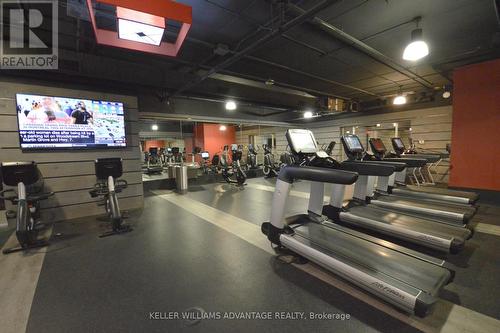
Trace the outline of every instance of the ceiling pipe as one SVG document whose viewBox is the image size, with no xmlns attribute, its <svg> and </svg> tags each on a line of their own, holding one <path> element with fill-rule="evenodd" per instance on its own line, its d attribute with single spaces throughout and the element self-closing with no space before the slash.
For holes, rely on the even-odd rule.
<svg viewBox="0 0 500 333">
<path fill-rule="evenodd" d="M 272 61 L 250 55 L 245 55 L 244 58 L 258 62 L 290 72 L 294 73 L 327 83 L 363 93 L 372 96 L 379 97 L 379 95 L 373 92 L 350 85 L 329 79 L 284 65 L 276 63 Z M 300 90 L 314 94 L 318 94 L 324 96 L 339 98 L 347 100 L 351 100 L 352 98 L 332 93 L 320 91 L 276 81 L 274 85 Z M 265 78 L 259 78 L 258 76 L 245 74 L 225 70 L 220 72 L 244 78 L 252 78 L 252 79 L 265 81 Z M 187 37 L 186 41 L 201 45 L 213 49 L 216 45 L 191 37 Z M 199 67 L 206 70 L 211 69 L 206 65 L 200 65 Z M 237 52 L 229 50 L 230 54 L 235 54 Z M 191 62 L 190 66 L 198 66 Z"/>
<path fill-rule="evenodd" d="M 252 60 L 285 70 L 291 72 L 305 76 L 331 84 L 339 86 L 345 88 L 357 91 L 372 96 L 379 97 L 378 94 L 371 92 L 367 90 L 355 87 L 354 86 L 342 83 L 332 80 L 313 74 L 312 74 L 299 70 L 280 64 L 260 58 L 248 55 L 244 57 L 251 60 Z M 348 100 L 352 98 L 342 97 L 338 97 Z"/>
<path fill-rule="evenodd" d="M 313 17 L 310 21 L 312 24 L 331 35 L 337 39 L 354 48 L 378 62 L 383 64 L 417 82 L 426 88 L 433 89 L 433 84 L 424 78 L 413 72 L 407 69 L 390 58 L 373 48 L 323 20 L 317 17 Z M 288 9 L 297 15 L 302 15 L 307 12 L 296 5 L 288 4 Z"/>
<path fill-rule="evenodd" d="M 303 11 L 300 15 L 289 21 L 279 28 L 270 32 L 263 37 L 254 42 L 242 50 L 235 53 L 231 56 L 215 66 L 205 74 L 199 77 L 194 81 L 184 85 L 172 94 L 170 97 L 173 97 L 181 93 L 194 87 L 211 76 L 213 74 L 231 65 L 239 60 L 249 53 L 260 47 L 264 44 L 279 37 L 281 35 L 287 31 L 313 18 L 316 14 L 335 3 L 341 0 L 324 0 L 307 11 Z"/>
</svg>

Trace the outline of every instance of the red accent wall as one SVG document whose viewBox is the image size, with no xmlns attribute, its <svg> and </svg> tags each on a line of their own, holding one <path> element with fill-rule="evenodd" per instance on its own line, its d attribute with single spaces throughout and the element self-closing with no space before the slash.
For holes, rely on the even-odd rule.
<svg viewBox="0 0 500 333">
<path fill-rule="evenodd" d="M 163 140 L 147 140 L 149 141 L 145 141 L 145 144 L 144 151 L 147 152 L 149 151 L 149 148 L 164 148 L 165 146 L 165 141 Z"/>
<path fill-rule="evenodd" d="M 500 191 L 500 150 L 499 146 L 500 116 L 500 60 L 495 60 L 467 66 L 455 70 L 454 75 L 453 105 L 452 144 L 451 167 L 449 185 L 459 187 L 492 190 Z"/>
<path fill-rule="evenodd" d="M 194 145 L 200 147 L 204 150 L 209 152 L 211 157 L 215 154 L 221 151 L 224 145 L 230 145 L 236 142 L 236 130 L 235 126 L 227 125 L 226 131 L 220 131 L 220 124 L 200 124 L 195 127 L 194 132 Z"/>
</svg>

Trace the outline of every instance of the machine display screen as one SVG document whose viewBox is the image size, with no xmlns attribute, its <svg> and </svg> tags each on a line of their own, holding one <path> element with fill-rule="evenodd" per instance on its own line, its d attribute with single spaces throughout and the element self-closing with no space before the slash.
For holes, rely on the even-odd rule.
<svg viewBox="0 0 500 333">
<path fill-rule="evenodd" d="M 393 142 L 394 142 L 398 149 L 404 149 L 404 145 L 401 139 L 399 138 L 393 138 Z"/>
<path fill-rule="evenodd" d="M 202 151 L 201 156 L 203 159 L 207 159 L 211 156 L 209 156 L 209 152 L 203 152 Z"/>
<path fill-rule="evenodd" d="M 86 99 L 46 96 L 27 94 L 16 94 L 16 105 L 21 149 L 71 149 L 94 148 L 109 148 L 126 147 L 126 140 L 123 104 L 118 102 L 100 101 Z"/>
<path fill-rule="evenodd" d="M 355 151 L 363 150 L 362 144 L 357 136 L 350 135 L 352 136 L 345 136 L 344 139 L 350 151 Z"/>
<path fill-rule="evenodd" d="M 296 152 L 301 153 L 313 153 L 317 151 L 317 147 L 314 136 L 311 131 L 307 130 L 289 130 L 289 135 L 291 140 L 290 144 L 292 149 Z"/>
<path fill-rule="evenodd" d="M 386 150 L 384 145 L 381 139 L 372 139 L 371 141 L 374 149 L 379 152 L 384 151 Z"/>
</svg>

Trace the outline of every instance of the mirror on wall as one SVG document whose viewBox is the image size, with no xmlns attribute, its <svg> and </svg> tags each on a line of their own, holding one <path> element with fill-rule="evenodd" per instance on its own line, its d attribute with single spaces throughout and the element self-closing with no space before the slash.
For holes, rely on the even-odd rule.
<svg viewBox="0 0 500 333">
<path fill-rule="evenodd" d="M 364 147 L 367 151 L 371 151 L 369 143 L 369 138 L 381 138 L 389 152 L 393 150 L 391 138 L 396 137 L 401 137 L 406 146 L 410 147 L 412 143 L 412 129 L 410 120 L 398 120 L 392 122 L 371 124 L 355 125 L 341 127 L 340 131 L 341 135 L 346 135 L 353 134 L 358 136 Z M 345 153 L 342 148 L 341 155 L 342 159 L 346 159 Z"/>
<path fill-rule="evenodd" d="M 242 164 L 246 165 L 248 158 L 256 158 L 258 164 L 262 164 L 264 159 L 264 151 L 261 145 L 265 144 L 272 147 L 272 152 L 279 157 L 286 148 L 285 133 L 286 129 L 272 126 L 266 126 L 255 124 L 232 123 L 222 122 L 201 122 L 194 120 L 170 120 L 144 119 L 140 121 L 139 133 L 141 152 L 143 160 L 143 181 L 170 177 L 168 167 L 180 164 L 187 165 L 191 172 L 190 177 L 195 177 L 207 172 L 207 165 L 211 164 L 215 155 L 221 156 L 224 152 L 224 147 L 236 144 L 242 151 Z M 231 161 L 231 153 L 225 153 L 229 155 Z"/>
<path fill-rule="evenodd" d="M 391 138 L 396 137 L 400 137 L 408 148 L 411 144 L 411 124 L 409 120 L 399 120 L 392 123 L 379 123 L 371 125 L 366 127 L 366 146 L 369 150 L 368 139 L 371 138 L 381 138 L 389 152 L 393 150 Z"/>
</svg>

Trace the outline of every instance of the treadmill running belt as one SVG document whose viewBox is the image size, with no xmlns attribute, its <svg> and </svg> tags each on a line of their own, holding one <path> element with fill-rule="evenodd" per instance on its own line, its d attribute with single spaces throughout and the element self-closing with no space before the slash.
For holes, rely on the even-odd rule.
<svg viewBox="0 0 500 333">
<path fill-rule="evenodd" d="M 453 205 L 449 205 L 438 203 L 421 201 L 408 199 L 390 195 L 380 195 L 375 199 L 384 202 L 404 206 L 409 208 L 414 207 L 437 210 L 438 211 L 447 212 L 464 215 L 464 222 L 469 221 L 473 217 L 475 213 L 475 209 L 472 207 L 459 206 Z"/>
<path fill-rule="evenodd" d="M 300 236 L 309 240 L 324 249 L 332 253 L 339 258 L 354 263 L 371 271 L 378 272 L 415 287 L 428 293 L 434 295 L 443 285 L 447 283 L 450 277 L 450 272 L 443 268 L 414 258 L 389 249 L 363 240 L 345 233 L 314 223 L 308 223 L 294 228 L 295 233 Z"/>
<path fill-rule="evenodd" d="M 470 203 L 474 203 L 478 200 L 479 196 L 477 193 L 472 192 L 455 190 L 444 188 L 424 186 L 419 186 L 407 185 L 406 187 L 412 191 L 422 192 L 427 193 L 432 193 L 445 195 L 456 196 L 466 198 L 468 199 L 472 202 Z"/>
</svg>

